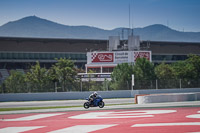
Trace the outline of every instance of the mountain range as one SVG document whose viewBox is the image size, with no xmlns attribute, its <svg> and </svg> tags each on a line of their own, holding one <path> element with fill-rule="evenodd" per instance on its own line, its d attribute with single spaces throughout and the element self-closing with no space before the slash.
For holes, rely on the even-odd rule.
<svg viewBox="0 0 200 133">
<path fill-rule="evenodd" d="M 42 38 L 61 38 L 82 39 L 106 39 L 106 40 L 111 36 L 118 36 L 120 35 L 122 39 L 126 39 L 128 35 L 128 31 L 129 33 L 133 30 L 134 35 L 139 35 L 141 40 L 162 41 L 167 41 L 188 42 L 200 42 L 200 32 L 183 32 L 175 30 L 172 29 L 166 26 L 160 24 L 156 24 L 152 25 L 142 28 L 135 28 L 132 30 L 125 28 L 118 28 L 111 30 L 106 30 L 94 27 L 86 26 L 70 26 L 57 23 L 44 19 L 40 18 L 36 16 L 29 16 L 15 21 L 9 22 L 1 26 L 0 27 L 0 36 L 3 37 L 21 37 Z"/>
</svg>

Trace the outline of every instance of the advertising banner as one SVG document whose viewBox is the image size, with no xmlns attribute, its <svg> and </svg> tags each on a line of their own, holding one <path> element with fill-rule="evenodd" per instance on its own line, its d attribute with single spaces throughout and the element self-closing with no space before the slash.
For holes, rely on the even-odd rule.
<svg viewBox="0 0 200 133">
<path fill-rule="evenodd" d="M 114 54 L 112 53 L 101 53 L 93 52 L 95 53 L 91 53 L 91 62 L 94 63 L 109 62 L 113 62 L 114 60 Z"/>
<path fill-rule="evenodd" d="M 114 52 L 114 56 L 115 54 L 114 59 L 114 63 L 124 63 L 133 62 L 132 54 L 131 51 L 120 51 L 118 52 Z"/>
<path fill-rule="evenodd" d="M 132 63 L 136 61 L 137 58 L 147 58 L 150 62 L 151 60 L 151 51 L 119 51 L 109 52 L 106 51 L 102 52 L 88 52 L 87 55 L 87 64 L 103 63 L 110 64 L 128 63 Z"/>
<path fill-rule="evenodd" d="M 134 51 L 134 61 L 135 61 L 139 58 L 145 58 L 151 62 L 151 51 Z"/>
</svg>

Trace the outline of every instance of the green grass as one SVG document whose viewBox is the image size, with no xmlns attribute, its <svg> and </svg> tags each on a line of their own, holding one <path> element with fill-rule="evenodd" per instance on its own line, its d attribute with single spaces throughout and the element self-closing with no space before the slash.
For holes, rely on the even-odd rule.
<svg viewBox="0 0 200 133">
<path fill-rule="evenodd" d="M 82 106 L 54 106 L 52 107 L 28 107 L 14 108 L 0 108 L 0 112 L 5 111 L 11 111 L 26 110 L 31 110 L 46 109 L 51 109 L 66 108 L 80 107 L 84 107 Z M 134 104 L 132 103 L 127 103 L 123 104 L 109 104 L 105 106 L 108 106 L 121 105 L 125 105 Z"/>
<path fill-rule="evenodd" d="M 53 107 L 28 107 L 14 108 L 0 108 L 0 112 L 5 111 L 11 111 L 24 110 L 31 110 L 44 109 L 51 109 L 62 108 L 66 108 L 79 107 L 83 107 L 81 106 L 57 106 Z"/>
</svg>

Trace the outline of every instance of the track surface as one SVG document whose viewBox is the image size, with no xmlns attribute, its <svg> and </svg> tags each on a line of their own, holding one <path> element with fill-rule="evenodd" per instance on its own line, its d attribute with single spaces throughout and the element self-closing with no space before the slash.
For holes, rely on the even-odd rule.
<svg viewBox="0 0 200 133">
<path fill-rule="evenodd" d="M 70 111 L 66 112 L 44 113 L 18 114 L 6 115 L 0 115 L 0 133 L 18 133 L 22 132 L 27 133 L 45 133 L 43 132 L 52 133 L 85 133 L 89 132 L 102 133 L 120 133 L 124 132 L 129 133 L 163 133 L 195 133 L 200 132 L 200 107 L 185 107 L 183 108 L 168 108 L 146 109 L 128 109 L 108 110 L 104 110 Z"/>
<path fill-rule="evenodd" d="M 37 101 L 15 102 L 0 102 L 0 108 L 13 108 L 30 107 L 50 107 L 54 106 L 52 107 L 59 106 L 82 106 L 83 104 L 86 100 L 56 100 L 58 101 L 54 100 L 56 101 Z M 120 104 L 135 103 L 134 98 L 121 98 L 119 99 L 104 99 L 104 102 L 107 104 Z"/>
</svg>

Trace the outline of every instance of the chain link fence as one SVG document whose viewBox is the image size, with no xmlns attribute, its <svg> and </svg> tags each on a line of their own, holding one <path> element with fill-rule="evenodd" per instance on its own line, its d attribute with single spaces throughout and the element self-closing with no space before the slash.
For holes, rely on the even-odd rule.
<svg viewBox="0 0 200 133">
<path fill-rule="evenodd" d="M 179 89 L 186 88 L 200 88 L 200 79 L 168 79 L 164 80 L 135 80 L 135 83 L 133 87 L 134 90 L 151 89 L 172 89 L 181 88 Z M 112 82 L 108 81 L 104 82 L 83 82 L 81 87 L 80 85 L 80 90 L 83 91 L 104 91 L 108 90 L 109 91 L 115 90 L 117 89 L 112 87 Z M 125 81 L 121 87 L 120 90 L 130 90 L 132 89 L 131 82 Z"/>
<path fill-rule="evenodd" d="M 116 87 L 113 86 L 114 83 L 110 81 L 106 80 L 102 82 L 95 81 L 83 82 L 81 80 L 77 80 L 76 82 L 70 84 L 66 84 L 64 88 L 60 82 L 50 82 L 42 86 L 38 86 L 33 84 L 31 85 L 27 83 L 20 88 L 19 86 L 14 90 L 7 88 L 6 87 L 4 83 L 1 84 L 0 89 L 0 93 L 27 93 L 46 92 L 59 92 L 80 91 L 103 91 L 122 90 L 130 90 L 132 89 L 131 82 L 129 81 L 125 81 L 118 86 Z M 151 89 L 170 89 L 181 88 L 179 89 L 186 88 L 200 88 L 200 79 L 168 79 L 164 80 L 135 80 L 135 84 L 133 87 L 134 90 Z"/>
<path fill-rule="evenodd" d="M 181 88 L 179 89 L 184 88 L 200 88 L 200 79 L 168 79 L 164 80 L 137 80 L 136 79 L 134 89 L 138 89 L 136 90 L 143 89 L 168 89 Z"/>
</svg>

